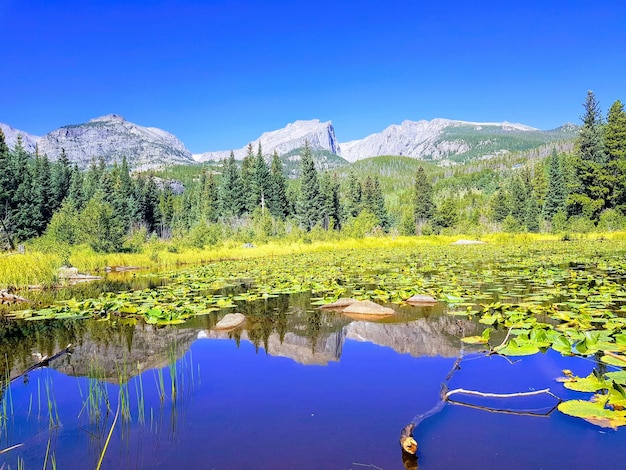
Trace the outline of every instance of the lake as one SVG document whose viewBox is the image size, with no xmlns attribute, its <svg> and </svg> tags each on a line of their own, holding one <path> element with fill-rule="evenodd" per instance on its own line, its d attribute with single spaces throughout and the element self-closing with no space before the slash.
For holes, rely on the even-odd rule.
<svg viewBox="0 0 626 470">
<path fill-rule="evenodd" d="M 4 328 L 0 346 L 7 357 L 5 373 L 16 377 L 4 392 L 0 450 L 24 444 L 0 455 L 5 468 L 96 468 L 103 454 L 102 468 L 328 469 L 477 468 L 512 469 L 615 468 L 626 443 L 626 433 L 599 427 L 553 410 L 557 400 L 547 395 L 506 399 L 455 396 L 473 407 L 446 403 L 442 410 L 418 424 L 414 434 L 419 446 L 416 462 L 403 456 L 398 442 L 401 429 L 415 417 L 437 405 L 441 386 L 462 350 L 461 336 L 477 335 L 485 328 L 474 319 L 449 315 L 447 303 L 426 307 L 394 306 L 398 313 L 391 319 L 374 322 L 356 321 L 336 312 L 324 312 L 311 305 L 311 294 L 293 294 L 239 305 L 248 317 L 244 327 L 230 332 L 216 332 L 213 325 L 231 308 L 196 317 L 179 326 L 157 327 L 140 322 L 84 320 L 54 321 L 13 321 Z M 561 399 L 581 398 L 581 393 L 566 389 L 556 380 L 565 368 L 582 377 L 599 365 L 594 357 L 565 357 L 553 350 L 520 358 L 481 354 L 478 347 L 465 346 L 459 369 L 454 372 L 447 386 L 484 392 L 513 393 L 548 388 Z M 23 376 L 18 375 L 41 356 L 61 351 L 71 342 L 74 350 Z M 494 343 L 503 340 L 506 331 L 498 331 Z"/>
</svg>

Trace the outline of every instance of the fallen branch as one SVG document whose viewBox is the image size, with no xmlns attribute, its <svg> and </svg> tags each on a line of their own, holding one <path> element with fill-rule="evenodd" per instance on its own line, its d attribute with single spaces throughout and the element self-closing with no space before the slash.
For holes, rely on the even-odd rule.
<svg viewBox="0 0 626 470">
<path fill-rule="evenodd" d="M 64 349 L 56 353 L 52 356 L 48 357 L 49 356 L 44 356 L 41 360 L 34 364 L 18 375 L 10 379 L 10 383 L 22 377 L 35 369 L 48 366 L 50 362 L 66 354 L 71 352 L 72 344 L 68 344 Z"/>
<path fill-rule="evenodd" d="M 550 389 L 545 389 L 527 392 L 507 393 L 489 393 L 470 390 L 462 389 L 449 390 L 444 397 L 447 400 L 451 396 L 457 394 L 462 394 L 478 396 L 482 397 L 495 398 L 505 398 L 520 397 L 537 395 L 544 394 L 548 394 L 556 398 L 559 398 L 550 392 Z"/>
<path fill-rule="evenodd" d="M 513 327 L 510 327 L 504 339 L 500 345 L 493 348 L 489 353 L 489 355 L 494 354 L 495 354 L 501 349 L 506 346 L 507 343 L 511 333 Z"/>
<path fill-rule="evenodd" d="M 514 411 L 516 410 L 503 409 L 495 408 L 484 406 L 471 404 L 459 401 L 453 400 L 448 400 L 448 403 L 452 404 L 494 413 L 503 414 L 515 415 L 520 416 L 543 417 L 549 417 L 557 408 L 561 400 L 559 399 L 555 405 L 545 412 L 541 412 L 532 410 Z"/>
</svg>

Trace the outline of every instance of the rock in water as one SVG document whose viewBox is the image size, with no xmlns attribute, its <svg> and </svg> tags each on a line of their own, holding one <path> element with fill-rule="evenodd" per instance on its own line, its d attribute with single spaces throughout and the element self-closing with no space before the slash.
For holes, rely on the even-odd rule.
<svg viewBox="0 0 626 470">
<path fill-rule="evenodd" d="M 340 298 L 334 302 L 320 306 L 321 309 L 328 309 L 341 310 L 357 302 L 358 302 L 358 300 L 350 298 Z"/>
<path fill-rule="evenodd" d="M 243 324 L 245 320 L 245 316 L 240 313 L 228 313 L 216 324 L 214 329 L 219 330 L 224 330 L 233 329 Z"/>
<path fill-rule="evenodd" d="M 433 305 L 437 303 L 437 300 L 433 297 L 429 295 L 419 294 L 415 295 L 414 295 L 406 300 L 407 303 L 414 305 Z"/>
<path fill-rule="evenodd" d="M 386 316 L 390 315 L 395 314 L 395 310 L 380 305 L 368 300 L 358 301 L 353 303 L 344 309 L 342 313 L 349 314 L 367 315 L 376 316 Z"/>
</svg>

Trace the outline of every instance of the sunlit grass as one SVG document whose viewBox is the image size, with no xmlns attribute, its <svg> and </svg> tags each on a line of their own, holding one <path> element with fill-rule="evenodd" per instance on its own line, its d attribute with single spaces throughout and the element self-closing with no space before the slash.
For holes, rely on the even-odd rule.
<svg viewBox="0 0 626 470">
<path fill-rule="evenodd" d="M 247 247 L 239 242 L 224 242 L 216 246 L 197 249 L 178 245 L 174 242 L 150 242 L 145 244 L 141 253 L 97 253 L 86 246 L 73 247 L 68 259 L 70 264 L 84 273 L 102 274 L 106 267 L 133 266 L 144 268 L 172 268 L 178 266 L 209 263 L 226 260 L 241 260 L 290 255 L 294 254 L 324 252 L 336 250 L 412 247 L 448 245 L 460 239 L 477 239 L 472 235 L 436 236 L 388 236 L 357 238 L 342 238 L 332 234 L 325 236 L 323 240 L 302 240 L 282 239 L 259 243 Z M 51 286 L 58 282 L 58 270 L 63 263 L 63 257 L 57 254 L 27 250 L 26 254 L 17 254 L 0 256 L 0 288 L 14 287 L 23 288 L 30 286 Z M 597 232 L 595 233 L 575 234 L 493 233 L 480 236 L 478 240 L 497 245 L 518 244 L 530 244 L 540 242 L 554 242 L 562 240 L 597 240 L 620 241 L 626 240 L 626 232 Z"/>
</svg>

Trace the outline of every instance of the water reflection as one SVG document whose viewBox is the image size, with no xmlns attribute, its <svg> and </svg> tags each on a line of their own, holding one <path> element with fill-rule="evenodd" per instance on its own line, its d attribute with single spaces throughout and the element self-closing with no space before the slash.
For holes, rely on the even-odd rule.
<svg viewBox="0 0 626 470">
<path fill-rule="evenodd" d="M 474 322 L 446 315 L 441 305 L 424 307 L 396 306 L 397 315 L 377 322 L 356 321 L 337 313 L 311 308 L 309 295 L 301 294 L 239 304 L 237 310 L 247 315 L 245 327 L 229 332 L 216 331 L 211 329 L 227 311 L 222 311 L 203 317 L 198 317 L 178 327 L 158 328 L 147 324 L 121 320 L 117 322 L 90 320 L 46 321 L 5 321 L 0 332 L 0 354 L 8 358 L 0 367 L 3 376 L 14 378 L 43 356 L 51 356 L 69 344 L 74 345 L 72 354 L 54 362 L 51 367 L 69 376 L 89 376 L 94 363 L 98 364 L 100 377 L 104 380 L 118 382 L 121 374 L 124 381 L 146 370 L 164 368 L 171 360 L 171 345 L 176 344 L 176 356 L 180 358 L 196 339 L 231 339 L 239 345 L 243 341 L 251 343 L 257 352 L 262 350 L 269 355 L 289 358 L 300 364 L 326 365 L 340 360 L 344 343 L 347 339 L 388 347 L 400 354 L 409 354 L 415 357 L 426 356 L 455 357 L 459 346 L 459 326 L 467 336 L 480 330 Z M 120 364 L 126 365 L 120 372 Z"/>
</svg>

